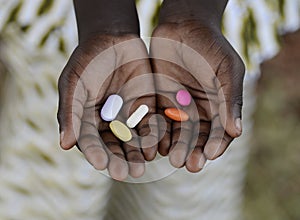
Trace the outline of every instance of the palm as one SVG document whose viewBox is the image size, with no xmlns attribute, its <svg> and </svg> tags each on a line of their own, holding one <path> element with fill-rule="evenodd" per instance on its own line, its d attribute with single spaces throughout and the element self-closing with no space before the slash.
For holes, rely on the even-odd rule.
<svg viewBox="0 0 300 220">
<path fill-rule="evenodd" d="M 213 159 L 222 154 L 237 134 L 229 129 L 226 129 L 231 135 L 225 132 L 226 124 L 226 119 L 221 112 L 225 110 L 229 95 L 234 98 L 234 94 L 230 93 L 228 89 L 220 89 L 223 84 L 234 84 L 231 80 L 233 75 L 230 71 L 234 70 L 232 65 L 236 65 L 238 69 L 239 77 L 243 77 L 243 64 L 239 57 L 222 35 L 218 31 L 195 22 L 187 22 L 182 24 L 169 23 L 160 25 L 154 32 L 151 47 L 152 66 L 155 73 L 159 73 L 172 78 L 173 80 L 162 79 L 160 75 L 157 74 L 156 81 L 157 90 L 161 92 L 157 97 L 157 107 L 161 112 L 168 107 L 173 107 L 176 102 L 174 94 L 180 89 L 180 84 L 189 91 L 193 98 L 195 104 L 182 108 L 190 115 L 190 120 L 186 122 L 177 122 L 167 119 L 168 129 L 164 136 L 159 144 L 159 152 L 163 155 L 170 153 L 170 161 L 176 167 L 180 167 L 185 164 L 187 169 L 192 172 L 198 172 L 202 167 L 207 159 Z"/>
<path fill-rule="evenodd" d="M 141 40 L 135 36 L 126 35 L 128 36 L 99 36 L 81 44 L 74 52 L 63 72 L 60 78 L 59 84 L 60 96 L 60 106 L 58 116 L 60 123 L 66 121 L 63 127 L 65 140 L 62 144 L 65 149 L 72 147 L 76 142 L 88 161 L 97 169 L 104 169 L 107 167 L 112 177 L 116 179 L 123 179 L 127 177 L 128 173 L 135 177 L 141 176 L 144 171 L 144 157 L 148 160 L 153 159 L 156 153 L 156 146 L 141 151 L 140 146 L 140 139 L 136 136 L 146 136 L 149 132 L 149 126 L 146 126 L 151 115 L 155 110 L 155 103 L 153 83 L 149 82 L 152 78 L 150 66 L 147 53 Z M 142 120 L 135 131 L 136 135 L 130 142 L 124 143 L 118 140 L 112 133 L 109 128 L 109 123 L 102 120 L 99 115 L 99 112 L 107 98 L 110 94 L 118 94 L 124 99 L 124 104 L 120 113 L 117 118 L 124 122 L 130 113 L 136 109 L 140 104 L 145 104 L 149 106 L 150 114 Z M 144 74 L 148 81 L 145 82 L 136 78 Z M 139 83 L 133 90 L 133 80 L 136 84 L 137 79 Z M 145 94 L 144 98 L 140 93 Z"/>
</svg>

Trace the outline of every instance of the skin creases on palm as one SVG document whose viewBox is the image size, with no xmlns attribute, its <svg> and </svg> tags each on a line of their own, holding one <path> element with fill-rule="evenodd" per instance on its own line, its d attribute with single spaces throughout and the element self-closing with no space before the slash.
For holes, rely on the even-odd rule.
<svg viewBox="0 0 300 220">
<path fill-rule="evenodd" d="M 91 39 L 82 43 L 76 48 L 64 70 L 59 80 L 59 105 L 58 118 L 61 132 L 63 132 L 61 144 L 64 149 L 69 149 L 76 143 L 88 161 L 97 169 L 102 170 L 107 168 L 112 178 L 119 180 L 124 180 L 129 173 L 132 177 L 140 177 L 144 172 L 144 165 L 145 159 L 150 160 L 154 159 L 157 149 L 157 125 L 153 120 L 149 120 L 156 110 L 155 94 L 153 78 L 146 48 L 140 38 L 134 35 L 116 36 L 109 36 L 101 35 Z M 111 94 L 119 94 L 123 99 L 124 103 L 120 113 L 118 114 L 117 119 L 125 123 L 130 114 L 142 104 L 146 104 L 149 108 L 149 112 L 137 126 L 132 130 L 133 138 L 131 141 L 124 143 L 118 140 L 109 129 L 109 122 L 102 121 L 99 112 L 107 99 Z M 147 135 L 152 134 L 152 145 L 149 144 L 142 149 L 140 148 L 143 143 L 143 137 Z"/>
<path fill-rule="evenodd" d="M 159 142 L 158 151 L 163 155 L 169 154 L 169 158 L 172 165 L 176 167 L 181 167 L 185 165 L 190 172 L 197 172 L 202 169 L 207 159 L 214 159 L 222 154 L 234 138 L 240 135 L 235 130 L 227 120 L 229 106 L 226 106 L 235 95 L 240 96 L 242 88 L 242 83 L 244 75 L 243 64 L 239 57 L 221 33 L 212 28 L 208 28 L 196 22 L 187 22 L 182 24 L 174 23 L 160 24 L 155 30 L 152 37 L 150 49 L 150 56 L 154 73 L 157 92 L 157 109 L 162 114 L 165 109 L 171 107 L 178 107 L 175 97 L 178 90 L 183 88 L 187 89 L 193 98 L 192 104 L 186 107 L 178 106 L 190 115 L 190 120 L 183 122 L 178 122 L 165 118 L 167 122 L 167 131 Z M 232 87 L 236 87 L 235 91 L 240 94 L 234 94 Z M 236 82 L 231 80 L 236 77 Z"/>
</svg>

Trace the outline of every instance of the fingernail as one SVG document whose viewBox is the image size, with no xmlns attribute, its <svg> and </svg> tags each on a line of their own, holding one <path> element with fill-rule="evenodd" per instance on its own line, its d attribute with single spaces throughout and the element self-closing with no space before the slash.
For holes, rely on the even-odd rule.
<svg viewBox="0 0 300 220">
<path fill-rule="evenodd" d="M 61 146 L 63 141 L 64 135 L 64 131 L 60 133 L 60 144 Z"/>
<path fill-rule="evenodd" d="M 200 158 L 198 166 L 199 166 L 199 168 L 203 169 L 206 163 L 206 159 L 203 153 Z"/>
<path fill-rule="evenodd" d="M 235 125 L 237 130 L 241 133 L 242 133 L 242 122 L 240 118 L 237 118 L 235 121 Z"/>
</svg>

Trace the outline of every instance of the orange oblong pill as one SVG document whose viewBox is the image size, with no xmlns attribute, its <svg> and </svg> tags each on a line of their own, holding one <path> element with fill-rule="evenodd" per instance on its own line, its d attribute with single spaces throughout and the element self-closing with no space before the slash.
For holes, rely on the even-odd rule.
<svg viewBox="0 0 300 220">
<path fill-rule="evenodd" d="M 182 110 L 175 108 L 167 108 L 164 112 L 167 117 L 175 121 L 179 121 L 179 122 L 183 121 L 187 121 L 189 118 L 188 114 Z"/>
</svg>

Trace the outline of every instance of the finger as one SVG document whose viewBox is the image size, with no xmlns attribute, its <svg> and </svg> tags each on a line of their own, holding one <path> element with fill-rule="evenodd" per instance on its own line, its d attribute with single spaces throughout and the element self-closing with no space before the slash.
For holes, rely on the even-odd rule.
<svg viewBox="0 0 300 220">
<path fill-rule="evenodd" d="M 227 133 L 232 137 L 237 137 L 241 135 L 242 131 L 241 114 L 243 99 L 243 82 L 245 70 L 245 67 L 241 59 L 237 56 L 229 56 L 223 60 L 223 61 L 219 68 L 215 82 L 218 89 L 218 94 L 220 106 L 219 107 L 220 120 Z"/>
<path fill-rule="evenodd" d="M 59 98 L 59 104 L 57 116 L 59 124 L 60 134 L 60 144 L 62 148 L 66 150 L 72 148 L 75 144 L 80 132 L 81 123 L 81 119 L 83 112 L 83 107 L 87 97 L 84 86 L 76 73 L 81 70 L 81 68 L 73 65 L 69 62 L 64 69 L 60 77 L 58 82 Z"/>
<path fill-rule="evenodd" d="M 174 92 L 161 91 L 160 94 L 157 94 L 157 110 L 158 114 L 160 114 L 164 120 L 159 120 L 159 139 L 160 141 L 158 145 L 158 150 L 161 155 L 164 156 L 168 155 L 170 148 L 172 144 L 172 140 L 173 136 L 172 132 L 172 128 L 174 121 L 166 116 L 164 112 L 166 108 L 172 108 L 176 107 L 176 102 L 174 96 Z"/>
<path fill-rule="evenodd" d="M 158 143 L 158 123 L 155 117 L 151 117 L 156 113 L 156 99 L 155 94 L 156 94 L 153 76 L 150 64 L 149 59 L 142 59 L 129 63 L 132 65 L 124 65 L 122 68 L 131 73 L 130 80 L 127 81 L 125 85 L 124 84 L 118 93 L 124 98 L 124 103 L 121 114 L 122 119 L 125 121 L 129 118 L 131 114 L 137 110 L 141 105 L 145 105 L 148 107 L 149 111 L 135 127 L 135 129 L 140 137 L 141 146 L 145 159 L 149 161 L 154 159 L 157 153 Z M 143 46 L 144 52 L 148 57 L 147 50 Z"/>
<path fill-rule="evenodd" d="M 232 142 L 233 138 L 227 134 L 222 125 L 220 119 L 218 115 L 213 118 L 212 123 L 210 134 L 207 143 L 205 144 L 204 151 L 205 157 L 210 160 L 216 159 L 218 157 L 223 154 L 231 142 Z"/>
<path fill-rule="evenodd" d="M 186 162 L 186 168 L 189 172 L 194 173 L 196 173 L 202 170 L 207 160 L 200 147 L 195 147 L 189 157 Z"/>
<path fill-rule="evenodd" d="M 100 135 L 106 147 L 109 157 L 108 167 L 108 171 L 110 175 L 113 179 L 121 181 L 127 178 L 129 172 L 129 168 L 126 160 L 124 152 L 122 148 L 122 144 L 112 133 L 109 128 L 109 124 L 106 122 L 102 122 L 101 124 L 100 131 Z"/>
<path fill-rule="evenodd" d="M 152 65 L 153 71 L 157 74 L 154 74 L 154 78 L 157 95 L 156 94 L 157 106 L 157 113 L 161 115 L 164 120 L 158 120 L 159 129 L 159 137 L 158 150 L 161 155 L 164 156 L 168 155 L 169 150 L 171 146 L 171 142 L 172 136 L 171 137 L 172 124 L 172 120 L 165 116 L 164 111 L 168 108 L 174 108 L 176 104 L 175 95 L 178 90 L 182 89 L 182 85 L 179 84 L 172 76 L 174 72 L 178 71 L 174 64 L 162 60 L 156 59 L 152 59 Z M 153 52 L 157 52 L 157 50 L 152 48 Z M 157 44 L 152 42 L 152 46 Z"/>
<path fill-rule="evenodd" d="M 158 147 L 158 138 L 159 133 L 158 128 L 158 121 L 154 115 L 155 114 L 149 114 L 144 118 L 138 126 L 137 130 L 139 135 L 141 138 L 141 143 L 142 151 L 144 156 L 147 161 L 152 161 L 155 157 L 157 153 Z"/>
<path fill-rule="evenodd" d="M 107 167 L 108 161 L 108 156 L 106 151 L 105 151 L 103 142 L 101 140 L 98 130 L 98 126 L 100 122 L 100 120 L 98 116 L 98 113 L 93 110 L 88 110 L 84 112 L 82 119 L 82 123 L 80 135 L 78 140 L 78 144 L 80 149 L 89 163 L 95 167 L 95 169 L 99 170 L 103 170 Z"/>
<path fill-rule="evenodd" d="M 194 126 L 194 131 L 197 133 L 194 133 L 191 144 L 191 151 L 192 151 L 189 155 L 186 162 L 186 169 L 191 172 L 194 173 L 199 172 L 204 166 L 206 162 L 206 158 L 204 154 L 203 153 L 203 149 L 208 139 L 209 132 L 210 130 L 210 122 L 204 121 L 200 121 L 200 123 L 196 123 Z M 196 128 L 199 127 L 198 129 Z"/>
<path fill-rule="evenodd" d="M 155 103 L 155 99 L 150 100 L 147 96 L 146 98 L 141 98 L 137 100 L 136 104 L 139 105 L 143 103 L 151 103 L 147 105 L 149 109 L 149 110 L 148 114 L 143 118 L 136 128 L 138 134 L 141 138 L 141 143 L 142 151 L 144 156 L 147 161 L 150 161 L 154 159 L 157 153 L 158 143 L 158 133 L 159 135 L 158 128 L 158 121 L 154 115 L 156 111 Z M 154 104 L 150 102 L 154 100 Z"/>
<path fill-rule="evenodd" d="M 162 115 L 165 122 L 164 122 L 160 120 L 158 122 L 158 130 L 159 140 L 160 140 L 158 144 L 158 152 L 163 156 L 167 156 L 169 152 L 169 150 L 171 146 L 171 140 L 172 120 L 164 116 L 164 111 L 161 109 L 159 109 L 157 110 L 158 114 Z"/>
<path fill-rule="evenodd" d="M 139 145 L 138 140 L 137 138 L 136 140 L 133 147 L 132 145 L 127 143 L 123 143 L 123 148 L 128 162 L 129 170 L 129 175 L 135 178 L 141 177 L 144 174 L 145 170 L 145 160 L 141 150 L 142 149 L 135 147 Z"/>
<path fill-rule="evenodd" d="M 129 100 L 125 102 L 122 109 L 122 113 L 120 115 L 120 120 L 125 121 L 142 105 L 146 105 L 148 108 L 148 112 L 135 127 L 140 140 L 140 146 L 142 147 L 142 151 L 146 160 L 150 161 L 154 159 L 157 153 L 158 139 L 158 121 L 155 115 L 156 110 L 156 106 L 155 97 L 153 93 L 148 96 L 144 96 L 137 99 Z"/>
<path fill-rule="evenodd" d="M 177 168 L 178 168 L 182 167 L 185 163 L 189 149 L 189 147 L 191 140 L 193 129 L 192 122 L 188 121 L 184 122 L 173 122 L 172 133 L 172 143 L 169 154 L 169 158 L 171 165 Z"/>
<path fill-rule="evenodd" d="M 128 142 L 123 143 L 119 142 L 120 146 L 122 146 L 123 151 L 126 159 L 128 163 L 128 169 L 129 175 L 130 175 L 135 178 L 142 176 L 145 171 L 145 160 L 141 150 L 140 143 L 140 137 L 133 131 L 135 130 L 131 130 L 132 135 L 133 135 L 132 139 Z M 125 122 L 132 113 L 140 106 L 143 101 L 139 99 L 138 98 L 139 101 L 134 103 L 133 104 L 134 100 L 126 100 L 123 105 L 122 110 L 117 117 L 117 120 L 123 121 Z M 114 150 L 117 154 L 122 154 L 122 150 L 121 152 L 119 147 Z M 131 109 L 130 106 L 134 106 Z M 114 143 L 108 143 L 109 145 Z"/>
</svg>

